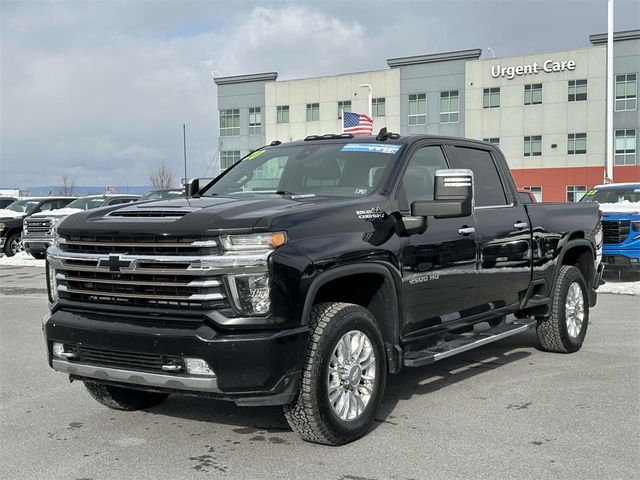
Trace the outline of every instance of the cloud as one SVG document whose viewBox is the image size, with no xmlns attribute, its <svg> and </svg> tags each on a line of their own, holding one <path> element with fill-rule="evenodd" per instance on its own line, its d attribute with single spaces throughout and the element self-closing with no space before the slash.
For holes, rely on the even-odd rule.
<svg viewBox="0 0 640 480">
<path fill-rule="evenodd" d="M 587 34 L 606 30 L 604 3 L 560 1 L 459 2 L 317 2 L 275 3 L 176 1 L 154 2 L 0 2 L 0 184 L 7 187 L 24 187 L 56 183 L 64 173 L 74 175 L 78 185 L 116 184 L 125 180 L 130 184 L 147 184 L 149 171 L 164 161 L 182 177 L 182 124 L 186 122 L 190 176 L 205 173 L 217 146 L 217 91 L 210 74 L 213 69 L 227 75 L 277 70 L 281 79 L 385 68 L 385 58 L 491 45 L 499 56 L 554 50 L 588 45 Z M 617 0 L 617 28 L 637 28 L 638 3 Z M 523 28 L 523 11 L 529 21 Z"/>
</svg>

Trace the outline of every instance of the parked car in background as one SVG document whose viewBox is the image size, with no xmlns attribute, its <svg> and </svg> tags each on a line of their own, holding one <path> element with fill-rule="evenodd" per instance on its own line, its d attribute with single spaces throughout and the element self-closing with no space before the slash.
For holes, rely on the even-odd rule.
<svg viewBox="0 0 640 480">
<path fill-rule="evenodd" d="M 59 209 L 66 206 L 78 197 L 33 197 L 16 201 L 5 208 L 0 210 L 0 249 L 6 256 L 12 256 L 23 249 L 21 238 L 24 218 L 39 212 L 45 212 Z"/>
<path fill-rule="evenodd" d="M 579 201 L 585 203 L 596 202 L 600 204 L 600 209 L 603 213 L 602 223 L 604 236 L 603 255 L 603 262 L 610 269 L 640 273 L 640 183 L 622 183 L 614 184 L 599 185 L 590 190 Z"/>
<path fill-rule="evenodd" d="M 140 199 L 140 201 L 149 201 L 165 199 L 169 199 L 180 198 L 185 196 L 184 190 L 179 188 L 173 189 L 165 189 L 153 190 L 145 193 Z"/>
<path fill-rule="evenodd" d="M 133 202 L 141 198 L 137 195 L 114 194 L 112 195 L 92 195 L 79 198 L 68 204 L 65 208 L 44 212 L 37 213 L 25 218 L 23 222 L 22 241 L 24 249 L 35 258 L 43 260 L 46 256 L 46 250 L 53 242 L 57 225 L 68 216 L 79 212 L 96 208 L 123 204 Z"/>
<path fill-rule="evenodd" d="M 518 194 L 522 202 L 526 204 L 533 203 L 537 203 L 536 197 L 535 197 L 534 193 L 529 190 L 525 189 L 518 189 Z"/>
<path fill-rule="evenodd" d="M 18 198 L 14 197 L 7 197 L 3 196 L 1 197 L 0 198 L 0 209 L 4 209 L 12 203 L 18 200 Z"/>
</svg>

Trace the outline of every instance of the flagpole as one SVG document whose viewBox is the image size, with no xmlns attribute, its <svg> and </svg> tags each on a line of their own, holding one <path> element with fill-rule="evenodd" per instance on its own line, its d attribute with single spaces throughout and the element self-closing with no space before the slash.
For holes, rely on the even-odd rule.
<svg viewBox="0 0 640 480">
<path fill-rule="evenodd" d="M 369 84 L 361 84 L 360 87 L 363 88 L 367 88 L 368 90 L 368 116 L 372 118 L 372 86 Z"/>
<path fill-rule="evenodd" d="M 614 93 L 613 56 L 614 3 L 613 0 L 608 0 L 608 19 L 607 42 L 607 97 L 606 126 L 607 130 L 606 135 L 606 181 L 613 181 L 614 177 L 614 163 L 613 159 L 614 145 L 613 125 Z"/>
</svg>

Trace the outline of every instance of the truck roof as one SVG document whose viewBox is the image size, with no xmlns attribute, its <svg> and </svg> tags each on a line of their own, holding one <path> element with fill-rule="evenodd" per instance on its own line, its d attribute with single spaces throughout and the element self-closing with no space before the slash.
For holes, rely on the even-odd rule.
<svg viewBox="0 0 640 480">
<path fill-rule="evenodd" d="M 314 135 L 309 136 L 304 139 L 281 143 L 277 141 L 272 142 L 269 146 L 298 146 L 324 142 L 331 143 L 375 143 L 398 144 L 410 144 L 422 140 L 434 140 L 453 141 L 469 143 L 474 143 L 486 146 L 491 144 L 479 140 L 460 137 L 422 134 L 422 135 L 402 135 L 390 133 L 367 136 L 353 136 L 349 134 L 336 134 Z"/>
<path fill-rule="evenodd" d="M 592 188 L 596 189 L 604 189 L 624 187 L 629 187 L 640 188 L 640 182 L 627 182 L 625 183 L 617 183 L 605 184 L 597 185 Z"/>
</svg>

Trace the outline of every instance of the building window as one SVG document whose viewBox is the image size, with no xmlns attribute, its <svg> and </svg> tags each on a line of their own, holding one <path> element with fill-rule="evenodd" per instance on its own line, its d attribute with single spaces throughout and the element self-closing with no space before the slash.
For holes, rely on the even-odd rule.
<svg viewBox="0 0 640 480">
<path fill-rule="evenodd" d="M 459 119 L 459 90 L 447 91 L 440 92 L 440 123 L 458 123 Z"/>
<path fill-rule="evenodd" d="M 224 170 L 230 167 L 239 161 L 241 157 L 240 150 L 230 150 L 226 151 L 220 151 L 220 170 Z"/>
<path fill-rule="evenodd" d="M 415 125 L 426 125 L 426 93 L 420 93 L 418 94 L 409 94 L 409 114 L 408 123 L 410 126 Z"/>
<path fill-rule="evenodd" d="M 372 113 L 374 117 L 381 117 L 385 116 L 386 112 L 385 98 L 373 98 L 372 101 Z"/>
<path fill-rule="evenodd" d="M 497 147 L 501 146 L 500 145 L 500 138 L 498 137 L 489 137 L 487 138 L 483 138 L 483 141 L 491 144 Z"/>
<path fill-rule="evenodd" d="M 533 136 L 524 136 L 524 156 L 542 156 L 542 135 L 535 135 Z"/>
<path fill-rule="evenodd" d="M 319 119 L 319 103 L 311 103 L 306 105 L 306 120 L 309 121 L 318 121 Z"/>
<path fill-rule="evenodd" d="M 277 123 L 281 124 L 284 123 L 289 123 L 289 108 L 288 104 L 283 106 L 277 106 Z"/>
<path fill-rule="evenodd" d="M 494 88 L 485 88 L 483 91 L 483 108 L 496 108 L 500 106 L 500 87 Z"/>
<path fill-rule="evenodd" d="M 534 198 L 535 197 L 537 202 L 542 202 L 542 187 L 540 186 L 524 186 L 523 189 L 529 191 L 534 194 Z"/>
<path fill-rule="evenodd" d="M 586 185 L 570 185 L 566 187 L 566 196 L 567 202 L 578 202 L 586 192 Z"/>
<path fill-rule="evenodd" d="M 260 134 L 262 129 L 262 111 L 261 107 L 250 107 L 249 110 L 249 134 Z"/>
<path fill-rule="evenodd" d="M 568 135 L 568 139 L 567 154 L 587 154 L 587 133 L 573 133 Z"/>
<path fill-rule="evenodd" d="M 524 104 L 527 105 L 542 104 L 542 86 L 541 82 L 536 84 L 530 84 L 524 85 Z"/>
<path fill-rule="evenodd" d="M 583 80 L 569 80 L 568 85 L 568 102 L 579 101 L 587 101 L 587 80 L 585 79 Z"/>
<path fill-rule="evenodd" d="M 615 148 L 614 165 L 632 165 L 636 164 L 636 129 L 623 129 L 615 131 Z"/>
<path fill-rule="evenodd" d="M 220 136 L 236 136 L 240 135 L 240 113 L 239 109 L 228 109 L 226 110 L 220 110 Z"/>
<path fill-rule="evenodd" d="M 338 117 L 340 120 L 343 116 L 343 112 L 351 112 L 351 105 L 352 105 L 350 100 L 346 101 L 338 101 Z"/>
<path fill-rule="evenodd" d="M 615 94 L 615 111 L 631 111 L 637 109 L 637 74 L 624 74 L 622 75 L 616 75 Z"/>
</svg>

